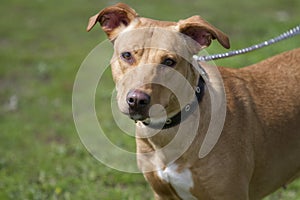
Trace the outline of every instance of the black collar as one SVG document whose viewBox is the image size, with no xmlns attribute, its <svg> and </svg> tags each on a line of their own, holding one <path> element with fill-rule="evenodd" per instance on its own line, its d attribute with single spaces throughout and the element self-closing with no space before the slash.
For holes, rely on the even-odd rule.
<svg viewBox="0 0 300 200">
<path fill-rule="evenodd" d="M 195 109 L 199 104 L 203 98 L 204 94 L 205 84 L 205 82 L 202 76 L 199 77 L 197 88 L 196 86 L 195 93 L 196 99 L 189 104 L 188 104 L 178 113 L 174 116 L 170 118 L 168 118 L 165 122 L 159 123 L 152 124 L 151 122 L 149 123 L 144 122 L 142 123 L 148 127 L 155 129 L 166 129 L 171 128 L 179 124 L 185 120 L 193 113 Z"/>
</svg>

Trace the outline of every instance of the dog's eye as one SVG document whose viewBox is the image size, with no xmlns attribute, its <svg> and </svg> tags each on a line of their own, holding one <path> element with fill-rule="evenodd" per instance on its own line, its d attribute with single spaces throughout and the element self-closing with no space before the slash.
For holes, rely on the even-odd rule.
<svg viewBox="0 0 300 200">
<path fill-rule="evenodd" d="M 175 66 L 176 65 L 176 61 L 170 58 L 167 58 L 164 60 L 163 61 L 161 64 L 171 67 Z"/>
<path fill-rule="evenodd" d="M 131 53 L 129 52 L 125 52 L 121 53 L 121 58 L 126 61 L 128 62 L 132 62 L 133 61 L 133 57 Z"/>
</svg>

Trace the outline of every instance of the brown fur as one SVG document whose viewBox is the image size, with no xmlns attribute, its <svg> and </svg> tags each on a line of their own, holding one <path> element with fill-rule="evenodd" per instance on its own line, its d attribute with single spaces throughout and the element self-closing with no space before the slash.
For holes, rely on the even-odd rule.
<svg viewBox="0 0 300 200">
<path fill-rule="evenodd" d="M 210 200 L 259 200 L 299 176 L 300 170 L 300 65 L 300 49 L 295 49 L 278 55 L 253 65 L 239 69 L 235 69 L 219 67 L 226 93 L 227 107 L 225 124 L 218 142 L 206 157 L 199 159 L 198 154 L 210 120 L 210 112 L 207 108 L 210 102 L 210 96 L 206 92 L 200 104 L 201 116 L 197 135 L 187 150 L 175 162 L 178 166 L 179 173 L 187 167 L 192 173 L 194 187 L 190 189 L 191 194 L 199 199 Z M 118 4 L 103 10 L 89 20 L 88 31 L 99 21 L 109 38 L 114 42 L 115 50 L 112 66 L 113 76 L 118 88 L 118 96 L 119 106 L 122 112 L 126 113 L 127 106 L 124 97 L 131 88 L 138 88 L 151 96 L 151 105 L 162 104 L 170 117 L 180 109 L 173 99 L 172 92 L 164 88 L 153 84 L 141 85 L 135 83 L 143 78 L 151 82 L 159 76 L 157 65 L 153 65 L 140 71 L 135 71 L 133 75 L 126 77 L 125 73 L 143 64 L 154 63 L 160 63 L 165 56 L 175 56 L 167 51 L 142 48 L 149 45 L 143 40 L 148 37 L 152 38 L 151 43 L 157 42 L 170 51 L 186 52 L 190 56 L 196 51 L 208 46 L 212 39 L 217 39 L 223 47 L 229 48 L 229 41 L 226 35 L 199 17 L 195 16 L 177 23 L 173 22 L 163 22 L 139 17 L 133 9 L 123 4 Z M 130 37 L 122 37 L 121 33 L 128 27 L 133 30 L 143 27 L 163 27 L 169 30 L 180 32 L 197 41 L 200 46 L 192 46 L 181 44 L 171 36 L 155 35 L 155 30 L 149 35 Z M 150 137 L 136 139 L 138 153 L 145 153 L 155 151 L 165 146 L 175 137 L 178 127 L 163 130 Z M 143 173 L 152 187 L 157 200 L 175 200 L 181 199 L 170 183 L 160 179 L 155 171 Z M 138 157 L 138 164 L 142 170 L 150 166 L 166 166 L 169 161 L 167 153 L 162 153 Z M 175 69 L 187 79 L 191 85 L 196 85 L 199 76 L 184 59 L 176 58 L 178 61 Z M 141 45 L 134 53 L 134 63 L 126 63 L 119 58 L 120 53 L 125 49 L 129 50 L 133 49 L 135 45 Z M 197 118 L 195 113 L 180 125 L 185 126 L 188 134 L 189 127 L 195 127 L 193 120 Z M 151 130 L 137 126 L 136 135 L 141 136 L 151 135 Z M 211 66 L 202 63 L 205 70 L 210 74 Z M 186 94 L 188 100 L 193 97 L 183 89 Z M 115 18 L 113 22 L 109 21 L 109 16 Z M 163 74 L 166 79 L 168 74 Z M 178 148 L 182 144 L 178 143 Z"/>
</svg>

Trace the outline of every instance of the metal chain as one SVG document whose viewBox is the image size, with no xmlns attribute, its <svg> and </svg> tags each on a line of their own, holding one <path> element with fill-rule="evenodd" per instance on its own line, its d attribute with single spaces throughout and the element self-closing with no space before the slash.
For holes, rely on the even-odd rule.
<svg viewBox="0 0 300 200">
<path fill-rule="evenodd" d="M 297 35 L 300 34 L 300 25 L 299 25 L 294 28 L 289 30 L 290 31 L 285 32 L 277 37 L 271 39 L 263 42 L 243 49 L 230 51 L 226 53 L 217 54 L 204 56 L 200 56 L 194 55 L 194 58 L 198 61 L 208 61 L 220 59 L 229 57 L 246 53 L 259 49 L 263 47 L 268 46 L 272 44 L 276 43 L 283 40 Z"/>
</svg>

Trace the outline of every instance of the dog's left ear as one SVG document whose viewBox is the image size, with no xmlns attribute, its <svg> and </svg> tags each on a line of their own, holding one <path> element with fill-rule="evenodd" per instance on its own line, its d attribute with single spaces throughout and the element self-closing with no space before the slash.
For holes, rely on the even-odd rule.
<svg viewBox="0 0 300 200">
<path fill-rule="evenodd" d="M 230 45 L 228 37 L 221 31 L 216 28 L 199 16 L 194 16 L 184 20 L 180 20 L 178 23 L 178 27 L 179 31 L 180 32 L 190 37 L 201 45 L 201 48 L 206 47 L 208 47 L 213 39 L 217 39 L 220 44 L 224 47 L 228 49 L 230 48 Z"/>
<path fill-rule="evenodd" d="M 87 31 L 89 31 L 94 27 L 97 22 L 99 22 L 102 28 L 107 35 L 110 40 L 112 40 L 123 30 L 138 16 L 134 9 L 123 3 L 118 3 L 118 4 L 108 7 L 102 10 L 97 14 L 93 16 L 89 19 L 89 22 L 87 27 Z"/>
</svg>

